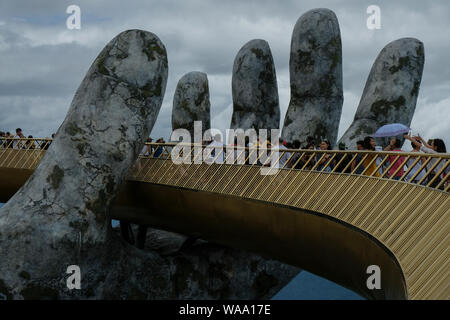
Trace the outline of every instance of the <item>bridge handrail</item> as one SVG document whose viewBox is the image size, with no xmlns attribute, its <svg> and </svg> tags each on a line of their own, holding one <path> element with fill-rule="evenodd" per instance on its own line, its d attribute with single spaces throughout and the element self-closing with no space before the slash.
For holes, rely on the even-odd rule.
<svg viewBox="0 0 450 320">
<path fill-rule="evenodd" d="M 347 153 L 369 154 L 388 155 L 392 155 L 417 156 L 417 152 L 408 152 L 386 151 L 353 150 L 348 149 L 346 150 L 321 150 L 317 149 L 313 150 L 309 149 L 292 149 L 286 148 L 281 151 L 288 152 L 309 152 L 313 151 L 317 153 L 330 153 L 343 154 Z M 175 142 L 157 143 L 153 142 L 149 143 L 146 142 L 145 145 L 160 146 L 174 147 L 175 146 L 189 146 L 206 148 L 207 146 L 201 144 L 189 143 L 179 143 Z M 38 141 L 51 143 L 54 140 L 50 138 L 8 138 L 0 137 L 0 141 L 8 141 L 13 144 L 16 141 L 34 141 L 36 144 Z M 429 153 L 419 153 L 423 157 L 442 158 L 446 159 L 450 159 L 450 153 L 439 153 L 435 154 Z M 224 149 L 228 148 L 252 150 L 256 148 L 266 150 L 271 150 L 271 148 L 265 148 L 260 146 L 250 147 L 245 147 L 229 145 L 224 145 Z M 0 147 L 7 148 L 4 147 L 2 142 L 0 142 Z"/>
<path fill-rule="evenodd" d="M 381 151 L 355 150 L 323 150 L 301 149 L 282 149 L 259 146 L 245 147 L 229 145 L 224 145 L 223 153 L 219 152 L 217 156 L 210 155 L 209 160 L 216 163 L 230 165 L 245 165 L 269 167 L 269 171 L 281 169 L 316 171 L 326 173 L 354 174 L 413 183 L 449 192 L 450 188 L 449 180 L 450 172 L 450 154 L 436 153 Z M 20 168 L 33 168 L 37 165 L 45 150 L 50 146 L 52 139 L 46 138 L 0 138 L 0 166 L 15 167 L 20 163 Z M 200 156 L 199 147 L 203 151 L 207 148 L 211 150 L 215 149 L 202 144 L 169 142 L 165 143 L 153 143 L 144 143 L 151 152 L 147 155 L 140 155 L 141 159 L 148 157 L 167 160 L 171 159 L 173 148 L 176 146 L 180 147 L 181 154 L 188 149 L 189 153 L 181 156 L 195 163 L 196 157 Z M 32 152 L 28 157 L 24 154 L 6 154 L 6 150 L 27 151 Z M 273 154 L 271 150 L 277 150 L 278 154 Z M 265 153 L 269 154 L 268 158 L 264 157 Z M 223 159 L 218 161 L 221 154 Z M 231 150 L 235 152 L 226 152 Z"/>
<path fill-rule="evenodd" d="M 417 152 L 380 151 L 356 150 L 331 150 L 277 149 L 279 155 L 275 162 L 277 169 L 289 169 L 312 170 L 321 172 L 358 174 L 391 180 L 395 180 L 418 184 L 448 192 L 450 188 L 448 181 L 450 168 L 450 154 L 436 153 L 436 154 Z M 152 158 L 171 159 L 171 148 L 176 146 L 190 148 L 186 156 L 195 162 L 196 156 L 196 148 L 214 148 L 199 144 L 179 143 L 146 143 L 147 146 L 151 146 L 152 153 L 146 156 Z M 259 162 L 260 156 L 253 163 L 249 163 L 250 153 L 261 150 L 268 151 L 272 148 L 228 146 L 224 145 L 223 160 L 218 163 L 236 165 L 237 156 L 226 152 L 226 150 L 246 150 L 248 155 L 241 165 L 265 165 Z M 281 168 L 278 162 L 287 154 L 288 160 L 283 162 Z M 157 149 L 160 149 L 160 154 L 155 156 Z M 297 166 L 302 159 L 303 166 Z M 228 161 L 230 156 L 235 159 Z M 298 161 L 293 163 L 292 158 Z M 216 162 L 217 158 L 211 161 Z"/>
</svg>

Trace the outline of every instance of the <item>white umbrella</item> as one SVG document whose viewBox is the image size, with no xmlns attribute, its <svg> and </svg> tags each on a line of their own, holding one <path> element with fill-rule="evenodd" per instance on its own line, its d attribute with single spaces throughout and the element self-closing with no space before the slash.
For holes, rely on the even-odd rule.
<svg viewBox="0 0 450 320">
<path fill-rule="evenodd" d="M 404 125 L 400 123 L 395 123 L 391 124 L 388 124 L 383 126 L 378 129 L 374 135 L 374 137 L 392 137 L 400 135 L 406 133 L 408 133 L 411 129 L 405 125 Z"/>
</svg>

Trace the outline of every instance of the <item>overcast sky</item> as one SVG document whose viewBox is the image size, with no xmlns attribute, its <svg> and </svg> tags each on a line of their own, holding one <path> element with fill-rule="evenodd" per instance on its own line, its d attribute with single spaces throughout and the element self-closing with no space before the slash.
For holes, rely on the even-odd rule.
<svg viewBox="0 0 450 320">
<path fill-rule="evenodd" d="M 289 78 L 289 54 L 292 31 L 298 18 L 308 10 L 319 7 L 329 8 L 335 12 L 339 20 L 343 50 L 344 105 L 339 130 L 340 138 L 352 121 L 370 69 L 381 49 L 388 43 L 401 37 L 415 37 L 425 43 L 425 66 L 412 128 L 426 138 L 441 137 L 450 146 L 450 19 L 450 0 L 425 1 L 303 0 L 251 0 L 155 0 L 151 1 L 75 0 L 68 1 L 56 0 L 25 1 L 21 0 L 2 0 L 0 4 L 0 130 L 11 131 L 20 126 L 26 135 L 45 137 L 56 131 L 64 118 L 75 92 L 89 67 L 103 47 L 117 34 L 128 29 L 141 29 L 153 32 L 161 39 L 167 48 L 169 65 L 169 77 L 163 104 L 151 136 L 168 138 L 170 134 L 172 102 L 176 85 L 181 76 L 190 71 L 202 71 L 208 73 L 211 101 L 212 127 L 223 130 L 229 126 L 232 112 L 231 73 L 235 55 L 247 41 L 258 38 L 268 40 L 275 61 L 280 101 L 282 125 L 290 97 Z M 68 30 L 66 26 L 66 7 L 76 3 L 81 9 L 81 30 Z M 381 30 L 369 30 L 365 24 L 369 15 L 365 12 L 370 4 L 381 7 Z"/>
</svg>

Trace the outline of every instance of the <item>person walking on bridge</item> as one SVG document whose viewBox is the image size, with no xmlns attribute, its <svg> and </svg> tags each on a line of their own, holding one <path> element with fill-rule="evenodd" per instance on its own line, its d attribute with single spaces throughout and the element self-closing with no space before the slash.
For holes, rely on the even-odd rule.
<svg viewBox="0 0 450 320">
<path fill-rule="evenodd" d="M 403 176 L 404 172 L 403 166 L 405 165 L 405 157 L 401 156 L 396 160 L 397 156 L 389 156 L 388 160 L 390 164 L 394 163 L 389 170 L 388 175 L 391 179 L 398 180 Z M 397 138 L 392 138 L 389 145 L 385 148 L 385 151 L 388 151 L 403 152 L 401 149 L 401 140 Z M 399 171 L 396 173 L 397 169 Z"/>
<path fill-rule="evenodd" d="M 225 154 L 223 148 L 224 150 L 224 145 L 222 142 L 222 138 L 220 134 L 216 134 L 214 137 L 213 141 L 207 146 L 208 154 L 210 154 L 210 156 L 208 160 L 217 164 L 223 164 L 224 162 L 224 156 Z"/>
<path fill-rule="evenodd" d="M 368 154 L 364 161 L 363 160 L 363 165 L 366 170 L 365 175 L 371 176 L 380 177 L 379 173 L 376 169 L 376 161 L 372 161 L 376 156 L 377 155 Z M 375 151 L 375 141 L 373 137 L 369 136 L 366 136 L 364 140 L 364 149 L 368 151 Z"/>
<path fill-rule="evenodd" d="M 434 154 L 441 153 L 447 153 L 445 144 L 443 140 L 438 138 L 431 140 L 431 144 L 428 144 L 420 135 L 413 137 L 404 134 L 404 138 L 409 140 L 413 143 L 418 146 L 420 145 L 420 150 L 426 153 Z M 435 179 L 434 178 L 438 172 L 440 172 L 445 164 L 445 161 L 441 160 L 436 166 L 432 172 L 428 174 L 427 178 L 428 182 L 434 180 L 431 186 L 433 188 L 440 184 L 441 179 L 448 179 L 449 172 L 449 168 L 442 172 L 441 176 Z M 427 167 L 427 171 L 430 172 L 432 167 L 440 160 L 438 158 L 434 158 L 428 163 Z M 440 186 L 443 188 L 445 184 Z"/>
<path fill-rule="evenodd" d="M 410 181 L 413 183 L 417 183 L 424 177 L 426 173 L 425 169 L 422 169 L 416 176 L 416 174 L 423 164 L 425 160 L 424 158 L 421 158 L 417 163 L 410 171 L 404 180 L 408 182 L 414 177 L 414 181 Z M 412 142 L 411 141 L 411 145 L 413 149 L 411 152 L 421 153 L 421 149 L 422 143 L 421 145 L 420 141 L 416 140 L 418 143 L 416 144 Z M 412 166 L 416 159 L 414 158 L 410 158 L 407 163 L 407 167 L 409 168 Z M 424 182 L 421 183 L 424 184 Z"/>
</svg>

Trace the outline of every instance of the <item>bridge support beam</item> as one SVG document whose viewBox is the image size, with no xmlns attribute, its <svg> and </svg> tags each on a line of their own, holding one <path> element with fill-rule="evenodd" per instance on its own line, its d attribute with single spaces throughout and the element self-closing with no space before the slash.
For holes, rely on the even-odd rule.
<svg viewBox="0 0 450 320">
<path fill-rule="evenodd" d="M 402 269 L 392 252 L 376 239 L 362 230 L 326 215 L 296 208 L 220 194 L 190 190 L 182 188 L 130 181 L 120 194 L 117 201 L 124 205 L 128 203 L 133 205 L 133 209 L 127 210 L 123 207 L 113 207 L 111 213 L 114 220 L 126 218 L 141 224 L 147 224 L 153 227 L 197 237 L 217 243 L 254 252 L 263 256 L 269 256 L 287 264 L 296 266 L 333 281 L 369 299 L 407 299 L 408 295 Z M 367 268 L 372 265 L 378 265 L 383 273 L 381 290 L 370 290 L 367 286 Z"/>
</svg>

